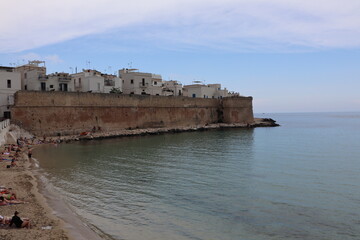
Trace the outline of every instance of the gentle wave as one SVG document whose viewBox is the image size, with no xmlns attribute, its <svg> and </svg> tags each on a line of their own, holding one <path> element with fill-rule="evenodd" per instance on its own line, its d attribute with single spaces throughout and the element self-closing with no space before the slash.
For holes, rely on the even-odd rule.
<svg viewBox="0 0 360 240">
<path fill-rule="evenodd" d="M 66 200 L 74 207 L 74 211 L 101 231 L 116 239 L 276 239 L 360 239 L 359 212 L 354 210 L 360 207 L 360 191 L 354 190 L 360 188 L 360 134 L 354 134 L 354 129 L 360 129 L 357 113 L 345 114 L 323 114 L 279 114 L 272 116 L 283 126 L 278 128 L 239 129 L 184 133 L 179 134 L 105 140 L 61 145 L 56 148 L 40 148 L 34 153 L 40 160 L 40 165 L 48 174 L 47 178 L 63 193 Z M 345 118 L 346 126 L 340 126 Z"/>
</svg>

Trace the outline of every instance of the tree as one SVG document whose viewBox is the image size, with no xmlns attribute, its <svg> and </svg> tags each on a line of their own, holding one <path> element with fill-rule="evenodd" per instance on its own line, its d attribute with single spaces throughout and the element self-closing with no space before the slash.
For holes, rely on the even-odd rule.
<svg viewBox="0 0 360 240">
<path fill-rule="evenodd" d="M 110 93 L 120 94 L 123 92 L 119 89 L 121 88 L 117 88 L 113 87 L 110 91 Z"/>
</svg>

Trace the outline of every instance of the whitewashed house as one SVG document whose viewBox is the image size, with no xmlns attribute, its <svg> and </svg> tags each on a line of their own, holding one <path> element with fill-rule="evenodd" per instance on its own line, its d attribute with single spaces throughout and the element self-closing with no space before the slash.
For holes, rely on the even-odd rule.
<svg viewBox="0 0 360 240">
<path fill-rule="evenodd" d="M 173 80 L 169 80 L 171 81 L 163 81 L 163 94 L 161 95 L 168 96 L 182 96 L 183 94 L 183 88 L 182 84 L 177 81 Z"/>
<path fill-rule="evenodd" d="M 121 78 L 123 86 L 123 93 L 126 94 L 149 95 L 163 95 L 163 83 L 161 75 L 155 74 L 150 73 L 138 72 L 138 69 L 129 69 L 126 68 L 119 70 L 119 77 Z"/>
<path fill-rule="evenodd" d="M 3 118 L 11 118 L 10 110 L 10 106 L 14 104 L 14 96 L 15 92 L 21 90 L 21 73 L 15 71 L 14 67 L 10 67 L 0 66 L 0 117 Z"/>
<path fill-rule="evenodd" d="M 221 89 L 221 84 L 210 84 L 204 85 L 206 84 L 193 84 L 191 85 L 184 85 L 184 96 L 195 98 L 215 98 L 220 99 L 229 96 L 228 91 L 225 87 L 225 89 Z"/>
<path fill-rule="evenodd" d="M 84 69 L 83 72 L 72 74 L 71 75 L 74 86 L 75 91 L 83 92 L 104 93 L 108 93 L 114 88 L 119 89 L 121 92 L 122 88 L 122 85 L 119 77 L 115 76 L 117 75 L 104 74 L 96 70 L 88 69 Z"/>
<path fill-rule="evenodd" d="M 29 61 L 28 64 L 22 65 L 15 68 L 15 71 L 20 73 L 21 75 L 21 90 L 25 90 L 46 91 L 49 87 L 48 79 L 46 77 L 46 71 L 45 62 L 43 61 L 33 60 L 35 61 Z"/>
</svg>

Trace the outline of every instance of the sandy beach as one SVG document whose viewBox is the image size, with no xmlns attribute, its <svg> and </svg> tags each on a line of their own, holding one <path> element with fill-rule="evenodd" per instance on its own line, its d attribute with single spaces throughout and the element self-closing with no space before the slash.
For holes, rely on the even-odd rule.
<svg viewBox="0 0 360 240">
<path fill-rule="evenodd" d="M 5 167 L 11 163 L 8 161 L 1 161 L 0 164 L 1 185 L 12 189 L 11 191 L 16 193 L 17 199 L 24 201 L 27 203 L 14 205 L 0 206 L 0 215 L 9 217 L 13 216 L 15 211 L 18 211 L 21 218 L 30 218 L 31 229 L 22 228 L 24 229 L 11 228 L 7 226 L 1 226 L 0 231 L 0 239 L 39 239 L 43 240 L 48 239 L 71 239 L 68 233 L 64 229 L 62 221 L 51 214 L 52 210 L 47 205 L 43 196 L 39 193 L 38 184 L 31 170 L 31 163 L 28 159 L 26 154 L 23 150 L 16 162 L 17 166 L 10 168 Z"/>
</svg>

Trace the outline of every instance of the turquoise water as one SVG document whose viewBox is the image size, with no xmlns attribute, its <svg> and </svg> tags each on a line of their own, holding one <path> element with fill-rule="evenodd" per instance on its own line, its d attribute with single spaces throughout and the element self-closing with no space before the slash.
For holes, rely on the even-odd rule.
<svg viewBox="0 0 360 240">
<path fill-rule="evenodd" d="M 42 147 L 37 149 L 34 154 L 48 180 L 80 216 L 87 222 L 114 239 L 138 240 L 143 239 L 318 239 L 360 239 L 360 113 L 311 113 L 307 114 L 266 114 L 259 117 L 273 117 L 282 127 L 270 128 L 215 130 L 209 131 L 101 140 Z"/>
</svg>

